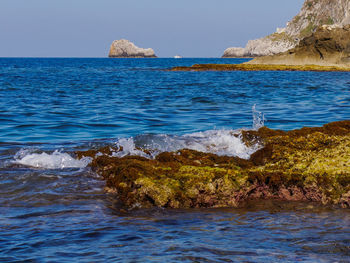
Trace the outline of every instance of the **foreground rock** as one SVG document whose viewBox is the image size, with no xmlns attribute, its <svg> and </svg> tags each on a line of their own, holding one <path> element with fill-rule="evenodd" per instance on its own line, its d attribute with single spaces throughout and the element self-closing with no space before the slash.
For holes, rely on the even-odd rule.
<svg viewBox="0 0 350 263">
<path fill-rule="evenodd" d="M 118 58 L 156 58 L 156 56 L 153 49 L 150 48 L 146 49 L 140 48 L 135 45 L 131 42 L 127 40 L 123 39 L 119 40 L 117 40 L 113 41 L 112 45 L 111 45 L 109 53 L 109 57 Z"/>
<path fill-rule="evenodd" d="M 288 50 L 295 47 L 299 44 L 299 41 L 311 35 L 315 30 L 317 28 L 324 25 L 335 27 L 342 27 L 350 23 L 350 1 L 346 0 L 305 0 L 301 10 L 298 15 L 288 22 L 285 28 L 278 28 L 275 33 L 259 39 L 247 41 L 248 42 L 245 48 L 228 48 L 224 53 L 223 57 L 252 57 L 272 55 L 287 51 Z"/>
<path fill-rule="evenodd" d="M 244 205 L 247 200 L 268 199 L 291 201 L 311 201 L 329 205 L 338 205 L 344 208 L 350 208 L 350 121 L 343 121 L 328 124 L 320 128 L 305 128 L 288 132 L 271 130 L 265 127 L 261 128 L 257 131 L 246 131 L 241 134 L 247 146 L 258 142 L 264 145 L 262 149 L 253 154 L 249 160 L 245 160 L 234 157 L 221 157 L 213 154 L 203 153 L 191 150 L 181 150 L 177 152 L 168 152 L 158 155 L 155 160 L 134 156 L 119 158 L 110 156 L 115 149 L 107 148 L 76 153 L 79 157 L 88 156 L 94 158 L 90 166 L 105 178 L 108 189 L 115 192 L 121 204 L 128 208 L 141 207 L 195 208 L 204 207 L 236 207 Z"/>
<path fill-rule="evenodd" d="M 247 63 L 249 64 L 276 64 L 299 65 L 304 65 L 308 64 L 330 66 L 335 66 L 350 67 L 350 25 L 340 28 L 336 28 L 324 26 L 319 28 L 310 36 L 305 38 L 294 48 L 286 52 L 271 56 L 259 57 Z"/>
</svg>

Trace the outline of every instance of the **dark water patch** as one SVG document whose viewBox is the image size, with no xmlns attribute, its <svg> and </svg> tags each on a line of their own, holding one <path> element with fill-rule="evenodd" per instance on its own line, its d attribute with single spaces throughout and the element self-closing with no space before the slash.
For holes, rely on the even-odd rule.
<svg viewBox="0 0 350 263">
<path fill-rule="evenodd" d="M 195 97 L 190 100 L 194 103 L 210 104 L 216 104 L 215 102 L 206 97 Z"/>
<path fill-rule="evenodd" d="M 0 261 L 5 263 L 9 262 L 16 263 L 32 263 L 41 262 L 40 260 L 36 259 L 30 259 L 22 260 L 16 257 L 4 257 L 0 256 Z"/>
<path fill-rule="evenodd" d="M 310 86 L 306 88 L 311 91 L 317 90 L 323 87 L 320 86 Z"/>
<path fill-rule="evenodd" d="M 209 247 L 196 247 L 188 250 L 184 249 L 181 251 L 185 253 L 188 252 L 195 252 L 199 254 L 211 254 L 221 256 L 237 256 L 241 255 L 246 256 L 257 256 L 258 254 L 258 253 L 246 251 L 229 251 L 221 250 Z"/>
<path fill-rule="evenodd" d="M 83 239 L 90 239 L 88 240 L 95 239 L 99 239 L 97 238 L 104 236 L 102 235 L 104 234 L 99 231 L 96 231 L 92 232 L 87 232 L 82 234 L 81 237 Z"/>
<path fill-rule="evenodd" d="M 59 216 L 76 212 L 77 211 L 70 210 L 67 210 L 63 211 L 45 212 L 38 212 L 21 215 L 13 217 L 12 219 L 27 219 L 33 217 L 44 217 Z M 79 213 L 87 213 L 91 211 L 85 211 L 79 210 Z"/>
<path fill-rule="evenodd" d="M 143 239 L 139 236 L 127 235 L 123 235 L 119 237 L 118 236 L 118 241 L 125 242 L 134 242 L 138 240 L 142 240 Z"/>
<path fill-rule="evenodd" d="M 67 240 L 61 239 L 52 239 L 54 240 L 44 241 L 39 241 L 35 243 L 31 244 L 31 248 L 36 249 L 52 247 L 62 246 L 68 243 Z"/>
</svg>

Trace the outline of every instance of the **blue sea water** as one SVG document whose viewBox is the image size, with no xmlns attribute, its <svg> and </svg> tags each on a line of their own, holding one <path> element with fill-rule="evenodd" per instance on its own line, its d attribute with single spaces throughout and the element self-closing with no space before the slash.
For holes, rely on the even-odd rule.
<svg viewBox="0 0 350 263">
<path fill-rule="evenodd" d="M 86 163 L 75 160 L 71 152 L 122 142 L 146 145 L 153 141 L 163 150 L 188 143 L 198 148 L 207 140 L 210 146 L 213 142 L 236 143 L 228 140 L 226 131 L 253 127 L 252 106 L 264 113 L 266 127 L 287 130 L 310 126 L 319 126 L 329 122 L 350 119 L 350 73 L 346 72 L 173 72 L 165 70 L 175 66 L 188 66 L 198 63 L 242 63 L 245 59 L 132 59 L 46 58 L 0 58 L 0 262 L 274 262 L 350 262 L 350 211 L 322 208 L 309 204 L 255 204 L 244 209 L 177 210 L 150 209 L 121 213 L 115 209 L 115 200 L 104 191 L 104 181 L 86 167 Z"/>
</svg>

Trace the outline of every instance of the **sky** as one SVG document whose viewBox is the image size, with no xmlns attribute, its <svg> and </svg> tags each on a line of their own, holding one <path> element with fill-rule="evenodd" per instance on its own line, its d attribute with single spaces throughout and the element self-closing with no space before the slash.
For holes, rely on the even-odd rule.
<svg viewBox="0 0 350 263">
<path fill-rule="evenodd" d="M 133 42 L 138 46 L 146 48 L 152 47 L 158 57 L 172 57 L 177 54 L 186 57 L 220 57 L 226 48 L 234 46 L 244 46 L 248 40 L 259 38 L 274 32 L 277 27 L 282 27 L 298 13 L 304 0 L 165 0 L 0 0 L 0 57 L 106 57 L 113 40 L 125 38 Z"/>
</svg>

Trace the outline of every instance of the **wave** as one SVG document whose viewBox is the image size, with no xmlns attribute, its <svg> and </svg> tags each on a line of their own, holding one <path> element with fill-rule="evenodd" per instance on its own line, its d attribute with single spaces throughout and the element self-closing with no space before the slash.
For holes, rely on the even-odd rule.
<svg viewBox="0 0 350 263">
<path fill-rule="evenodd" d="M 159 154 L 163 152 L 175 152 L 184 149 L 189 149 L 207 153 L 213 153 L 222 156 L 235 156 L 244 159 L 249 159 L 251 154 L 261 148 L 261 145 L 257 144 L 250 147 L 246 146 L 242 139 L 241 130 L 211 130 L 203 132 L 199 132 L 180 136 L 163 134 L 145 134 L 127 138 L 122 138 L 118 140 L 112 145 L 111 149 L 113 149 L 111 156 L 122 158 L 126 156 L 141 156 L 146 158 L 153 159 Z M 16 153 L 11 163 L 35 168 L 53 169 L 76 168 L 84 168 L 88 166 L 92 159 L 87 157 L 80 159 L 76 159 L 70 154 L 56 150 L 53 152 L 40 152 L 36 149 L 22 149 Z M 102 153 L 97 154 L 102 156 Z"/>
<path fill-rule="evenodd" d="M 55 169 L 74 168 L 83 168 L 87 166 L 91 162 L 91 158 L 86 157 L 79 160 L 74 158 L 67 153 L 63 153 L 57 150 L 51 153 L 41 152 L 43 153 L 36 153 L 32 150 L 26 149 L 22 149 L 18 152 L 17 152 L 12 163 L 37 168 Z"/>
<path fill-rule="evenodd" d="M 146 158 L 153 159 L 159 154 L 163 152 L 175 152 L 184 149 L 196 150 L 200 152 L 211 153 L 221 156 L 233 156 L 248 160 L 252 154 L 261 148 L 260 144 L 256 144 L 252 146 L 247 146 L 242 139 L 242 131 L 245 129 L 237 129 L 235 130 L 211 130 L 182 135 L 154 134 L 144 134 L 133 137 L 119 139 L 111 145 L 112 156 L 121 158 L 127 156 L 141 156 Z M 56 169 L 71 168 L 84 168 L 91 162 L 91 158 L 76 159 L 69 154 L 56 150 L 51 153 L 43 152 L 39 153 L 29 149 L 23 149 L 16 153 L 13 163 L 38 168 Z M 264 125 L 265 118 L 263 113 L 257 111 L 255 104 L 252 108 L 253 122 L 253 129 L 257 130 Z M 97 154 L 102 156 L 102 153 Z"/>
<path fill-rule="evenodd" d="M 242 140 L 241 131 L 243 130 L 208 130 L 210 131 L 200 132 L 179 136 L 162 134 L 158 135 L 150 134 L 141 135 L 134 137 L 120 139 L 116 143 L 116 148 L 120 150 L 115 152 L 111 155 L 118 157 L 122 157 L 130 155 L 136 155 L 148 158 L 155 158 L 160 152 L 172 152 L 184 149 L 189 149 L 207 153 L 213 153 L 222 156 L 236 156 L 245 159 L 249 159 L 250 155 L 259 149 L 261 146 L 257 144 L 251 147 L 246 146 Z"/>
<path fill-rule="evenodd" d="M 160 152 L 172 152 L 184 149 L 189 149 L 207 153 L 213 153 L 222 156 L 235 156 L 244 159 L 249 159 L 251 154 L 252 154 L 262 147 L 258 144 L 249 147 L 243 142 L 241 132 L 243 129 L 238 129 L 236 130 L 211 130 L 179 136 L 163 134 L 146 134 L 133 137 L 120 139 L 115 143 L 119 151 L 113 153 L 112 155 L 118 157 L 122 157 L 130 155 L 136 155 L 148 158 L 155 158 Z M 256 104 L 252 108 L 253 125 L 252 129 L 256 130 L 264 126 L 264 122 L 266 121 L 264 114 L 256 110 Z"/>
</svg>

